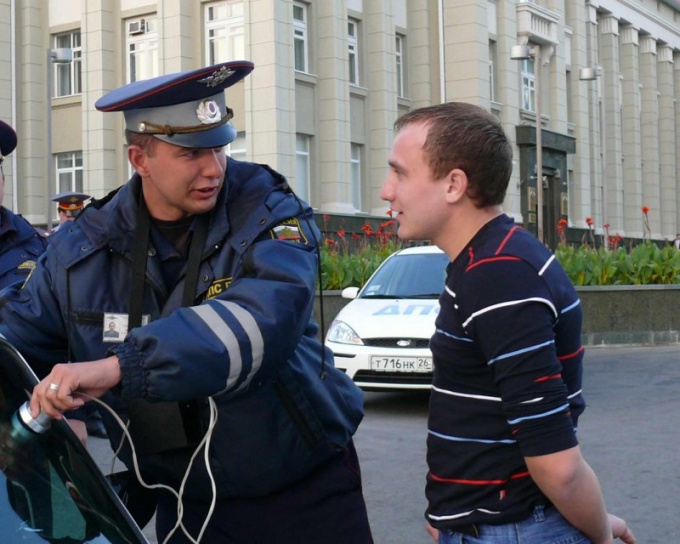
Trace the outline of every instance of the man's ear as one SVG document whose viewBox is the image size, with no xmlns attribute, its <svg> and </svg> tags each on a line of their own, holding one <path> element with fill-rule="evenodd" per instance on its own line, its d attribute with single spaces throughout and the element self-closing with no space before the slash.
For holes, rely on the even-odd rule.
<svg viewBox="0 0 680 544">
<path fill-rule="evenodd" d="M 128 158 L 131 165 L 141 177 L 146 177 L 148 174 L 148 167 L 147 163 L 148 159 L 148 154 L 141 146 L 134 144 L 128 147 Z"/>
<path fill-rule="evenodd" d="M 452 169 L 447 176 L 446 185 L 446 200 L 450 203 L 455 203 L 459 201 L 467 194 L 468 184 L 468 179 L 466 173 L 460 169 Z"/>
</svg>

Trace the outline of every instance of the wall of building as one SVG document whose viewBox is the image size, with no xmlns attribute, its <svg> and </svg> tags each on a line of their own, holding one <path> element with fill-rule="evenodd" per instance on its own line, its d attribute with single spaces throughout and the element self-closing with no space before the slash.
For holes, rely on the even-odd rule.
<svg viewBox="0 0 680 544">
<path fill-rule="evenodd" d="M 410 109 L 446 100 L 462 100 L 478 104 L 496 113 L 515 147 L 516 165 L 505 200 L 506 213 L 536 232 L 537 159 L 535 106 L 523 107 L 523 62 L 511 59 L 511 47 L 523 43 L 540 47 L 540 121 L 545 133 L 573 145 L 545 149 L 544 177 L 544 218 L 566 217 L 571 228 L 586 228 L 586 218 L 593 218 L 597 233 L 608 223 L 610 233 L 639 238 L 643 235 L 641 206 L 648 206 L 652 237 L 672 239 L 680 228 L 680 137 L 680 110 L 675 101 L 680 92 L 680 11 L 673 3 L 648 0 L 464 0 L 453 2 L 446 0 L 251 0 L 242 4 L 243 55 L 257 65 L 254 73 L 226 93 L 247 159 L 272 164 L 322 213 L 382 217 L 387 206 L 378 197 L 393 136 L 393 120 Z M 15 171 L 21 188 L 14 192 L 10 180 L 9 203 L 37 225 L 45 222 L 49 193 L 56 192 L 56 182 L 47 183 L 47 102 L 44 82 L 55 67 L 47 65 L 46 50 L 54 46 L 54 35 L 80 30 L 82 46 L 82 92 L 50 100 L 52 126 L 51 153 L 82 152 L 85 191 L 99 198 L 128 179 L 122 115 L 97 113 L 93 105 L 100 96 L 128 80 L 127 44 L 129 37 L 126 22 L 143 18 L 155 21 L 158 75 L 206 65 L 206 6 L 217 6 L 220 2 L 169 0 L 92 0 L 76 2 L 0 0 L 0 84 L 0 111 L 2 118 L 15 121 L 21 133 Z M 296 71 L 293 6 L 302 6 L 306 12 L 307 67 Z M 359 79 L 352 83 L 349 78 L 348 22 L 355 23 Z M 300 136 L 308 145 L 309 175 L 300 175 Z M 593 82 L 580 81 L 579 70 L 585 67 L 599 67 L 601 75 Z M 550 186 L 556 170 L 551 164 L 560 164 L 559 189 Z M 518 145 L 517 133 L 529 128 L 526 144 Z M 351 181 L 358 172 L 362 183 L 357 189 Z M 403 74 L 403 91 L 399 94 L 398 75 Z M 16 41 L 8 39 L 10 29 L 15 28 Z M 555 228 L 543 220 L 546 234 Z M 397 36 L 403 49 L 398 57 Z"/>
</svg>

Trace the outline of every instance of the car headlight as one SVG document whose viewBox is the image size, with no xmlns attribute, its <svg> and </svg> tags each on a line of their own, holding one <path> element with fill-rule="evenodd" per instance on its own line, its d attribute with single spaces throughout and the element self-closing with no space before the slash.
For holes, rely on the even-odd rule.
<svg viewBox="0 0 680 544">
<path fill-rule="evenodd" d="M 361 339 L 351 327 L 342 321 L 334 320 L 330 326 L 326 337 L 327 341 L 344 344 L 364 345 Z"/>
</svg>

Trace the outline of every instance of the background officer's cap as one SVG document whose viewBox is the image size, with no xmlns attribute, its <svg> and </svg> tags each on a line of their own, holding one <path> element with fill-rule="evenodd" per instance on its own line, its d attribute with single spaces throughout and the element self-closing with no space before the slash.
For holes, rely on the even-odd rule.
<svg viewBox="0 0 680 544">
<path fill-rule="evenodd" d="M 17 142 L 17 137 L 16 133 L 12 127 L 6 123 L 0 120 L 0 159 L 4 159 L 4 157 L 8 155 L 16 148 Z"/>
<path fill-rule="evenodd" d="M 82 211 L 85 201 L 91 198 L 91 196 L 83 193 L 75 192 L 63 192 L 53 195 L 52 201 L 57 202 L 59 211 L 63 212 L 70 217 L 75 217 Z"/>
<path fill-rule="evenodd" d="M 96 109 L 104 112 L 123 111 L 127 130 L 142 134 L 150 134 L 163 141 L 182 147 L 209 148 L 224 146 L 236 138 L 236 131 L 229 121 L 234 113 L 226 106 L 224 89 L 238 82 L 253 70 L 254 64 L 248 61 L 231 61 L 195 70 L 171 74 L 132 83 L 117 89 L 100 98 L 95 104 Z"/>
</svg>

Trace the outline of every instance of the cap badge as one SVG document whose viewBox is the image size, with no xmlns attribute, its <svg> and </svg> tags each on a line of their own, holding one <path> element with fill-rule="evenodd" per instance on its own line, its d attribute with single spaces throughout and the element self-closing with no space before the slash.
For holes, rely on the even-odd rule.
<svg viewBox="0 0 680 544">
<path fill-rule="evenodd" d="M 197 81 L 199 83 L 205 83 L 207 87 L 214 87 L 220 84 L 233 75 L 236 72 L 223 66 L 218 70 L 211 75 Z"/>
<path fill-rule="evenodd" d="M 200 102 L 196 110 L 197 117 L 202 124 L 214 124 L 219 122 L 222 118 L 220 108 L 216 101 L 212 99 L 207 99 Z"/>
</svg>

